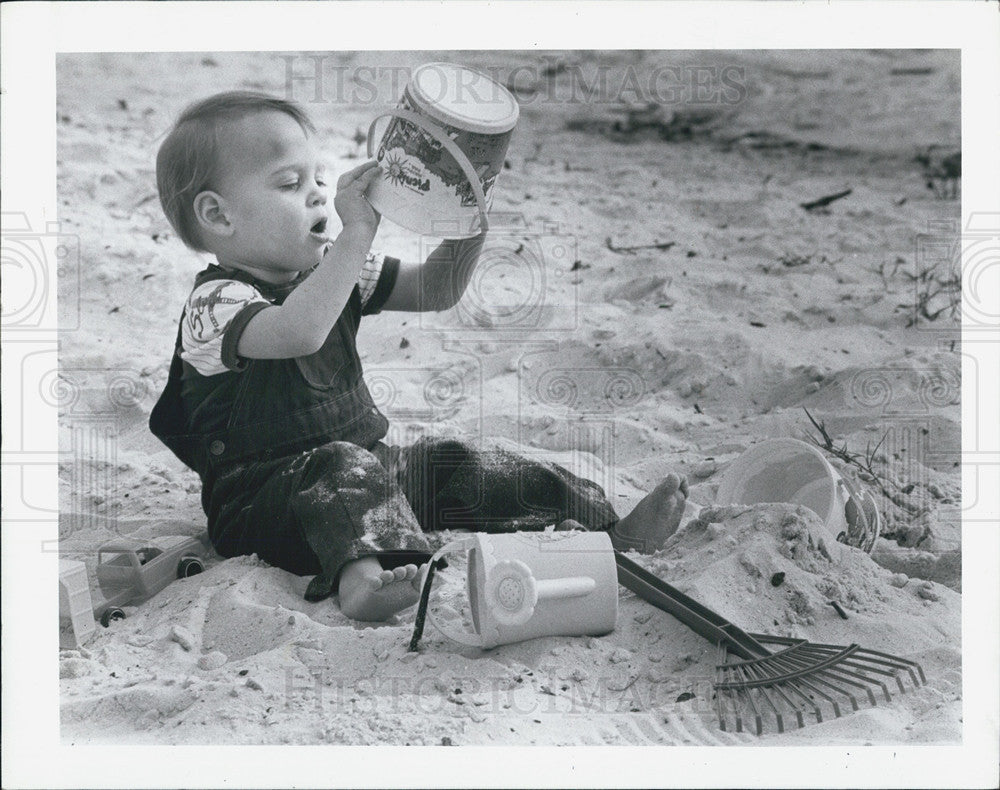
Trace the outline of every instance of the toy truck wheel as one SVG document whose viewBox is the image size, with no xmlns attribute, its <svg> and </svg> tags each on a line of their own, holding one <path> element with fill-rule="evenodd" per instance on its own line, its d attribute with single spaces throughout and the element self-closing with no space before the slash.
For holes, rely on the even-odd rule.
<svg viewBox="0 0 1000 790">
<path fill-rule="evenodd" d="M 125 619 L 125 614 L 123 610 L 117 607 L 111 607 L 102 612 L 100 619 L 100 624 L 107 629 L 112 621 L 115 621 Z"/>
<path fill-rule="evenodd" d="M 178 578 L 183 579 L 203 572 L 204 568 L 202 561 L 195 557 L 184 557 L 179 562 L 177 574 Z"/>
</svg>

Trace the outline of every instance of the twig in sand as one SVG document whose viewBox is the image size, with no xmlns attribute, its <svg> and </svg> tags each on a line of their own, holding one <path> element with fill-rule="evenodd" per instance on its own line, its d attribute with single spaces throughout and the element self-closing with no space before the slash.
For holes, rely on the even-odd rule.
<svg viewBox="0 0 1000 790">
<path fill-rule="evenodd" d="M 914 160 L 922 166 L 927 188 L 932 190 L 937 199 L 956 199 L 958 195 L 962 172 L 961 152 L 940 153 L 941 146 L 935 144 L 928 147 L 917 155 Z"/>
<path fill-rule="evenodd" d="M 619 246 L 614 245 L 610 236 L 606 238 L 606 245 L 609 250 L 616 253 L 633 254 L 640 250 L 654 249 L 657 250 L 668 250 L 675 246 L 677 242 L 655 242 L 649 245 Z"/>
<path fill-rule="evenodd" d="M 869 443 L 864 454 L 849 451 L 845 442 L 842 446 L 837 447 L 822 421 L 817 422 L 806 408 L 803 409 L 812 424 L 820 433 L 821 439 L 807 433 L 808 438 L 818 447 L 833 456 L 855 467 L 870 477 L 879 488 L 883 496 L 910 514 L 919 514 L 923 509 L 907 500 L 902 492 L 894 493 L 887 488 L 886 483 L 891 482 L 886 476 L 879 473 L 874 468 L 879 449 L 889 435 L 888 429 L 873 448 Z"/>
<path fill-rule="evenodd" d="M 824 208 L 835 201 L 843 198 L 851 194 L 853 190 L 850 188 L 841 192 L 825 196 L 810 202 L 799 204 L 804 210 L 811 211 L 818 208 Z"/>
<path fill-rule="evenodd" d="M 787 268 L 792 268 L 800 266 L 807 265 L 812 261 L 813 255 L 801 255 L 790 253 L 786 253 L 777 260 Z"/>
<path fill-rule="evenodd" d="M 894 261 L 890 264 L 886 261 L 881 261 L 877 267 L 868 267 L 868 271 L 878 275 L 882 282 L 884 290 L 889 290 L 889 283 L 896 275 L 900 267 L 907 262 L 904 258 L 897 256 Z M 890 272 L 886 273 L 886 268 L 891 265 L 892 267 Z"/>
<path fill-rule="evenodd" d="M 922 269 L 916 274 L 904 271 L 903 276 L 916 287 L 914 304 L 901 303 L 898 307 L 914 311 L 907 322 L 907 328 L 916 325 L 922 317 L 928 321 L 934 321 L 948 310 L 952 318 L 956 318 L 961 306 L 961 275 L 953 271 L 942 275 L 938 273 L 939 266 L 937 260 L 930 266 Z M 931 310 L 931 303 L 939 296 L 944 296 L 946 302 L 936 310 Z"/>
<path fill-rule="evenodd" d="M 945 268 L 952 262 L 935 259 L 928 265 L 918 269 L 916 273 L 899 269 L 908 262 L 902 257 L 896 257 L 891 264 L 885 261 L 881 262 L 877 267 L 869 267 L 868 271 L 880 276 L 884 290 L 888 291 L 891 283 L 898 275 L 912 285 L 915 290 L 913 301 L 909 303 L 898 303 L 896 309 L 906 309 L 910 314 L 906 326 L 911 327 L 919 323 L 921 319 L 933 322 L 947 312 L 953 320 L 960 314 L 962 287 L 961 276 L 956 266 L 952 264 L 950 270 Z"/>
</svg>

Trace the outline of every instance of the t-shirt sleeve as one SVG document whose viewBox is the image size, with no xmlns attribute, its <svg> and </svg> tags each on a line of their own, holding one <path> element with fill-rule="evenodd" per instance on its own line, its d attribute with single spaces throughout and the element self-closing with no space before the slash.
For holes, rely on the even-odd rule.
<svg viewBox="0 0 1000 790">
<path fill-rule="evenodd" d="M 400 261 L 396 258 L 379 253 L 369 252 L 362 267 L 358 284 L 362 305 L 362 315 L 371 315 L 380 312 L 395 284 L 399 269 Z"/>
<path fill-rule="evenodd" d="M 236 349 L 240 335 L 252 317 L 271 304 L 254 286 L 235 280 L 213 280 L 198 287 L 192 292 L 185 307 L 182 330 L 182 359 L 192 365 L 200 375 L 210 376 L 229 371 L 239 371 L 245 369 L 247 361 L 238 357 Z"/>
</svg>

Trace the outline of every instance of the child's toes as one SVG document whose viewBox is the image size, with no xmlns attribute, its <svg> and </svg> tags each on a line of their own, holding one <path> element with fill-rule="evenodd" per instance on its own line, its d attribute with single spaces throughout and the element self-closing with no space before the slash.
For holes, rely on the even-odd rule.
<svg viewBox="0 0 1000 790">
<path fill-rule="evenodd" d="M 669 473 L 657 487 L 657 488 L 664 497 L 672 497 L 680 488 L 683 482 L 675 473 Z"/>
<path fill-rule="evenodd" d="M 394 571 L 390 570 L 382 570 L 377 578 L 378 585 L 377 583 L 376 590 L 386 585 L 393 583 L 396 579 Z"/>
<path fill-rule="evenodd" d="M 393 577 L 392 581 L 397 582 L 405 580 L 407 576 L 405 566 L 399 566 L 392 570 Z"/>
<path fill-rule="evenodd" d="M 417 574 L 417 566 L 414 564 L 406 564 L 402 569 L 404 572 L 404 579 L 409 580 L 414 579 Z"/>
</svg>

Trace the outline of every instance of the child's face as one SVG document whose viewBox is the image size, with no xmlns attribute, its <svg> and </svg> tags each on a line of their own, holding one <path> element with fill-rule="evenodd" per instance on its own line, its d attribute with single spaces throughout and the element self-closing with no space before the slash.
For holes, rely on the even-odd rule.
<svg viewBox="0 0 1000 790">
<path fill-rule="evenodd" d="M 225 215 L 233 228 L 220 257 L 226 263 L 272 272 L 280 279 L 289 279 L 319 263 L 330 239 L 327 228 L 329 217 L 324 163 L 314 142 L 292 117 L 279 112 L 261 112 L 230 123 L 219 133 L 223 150 L 216 190 L 225 200 Z"/>
</svg>

